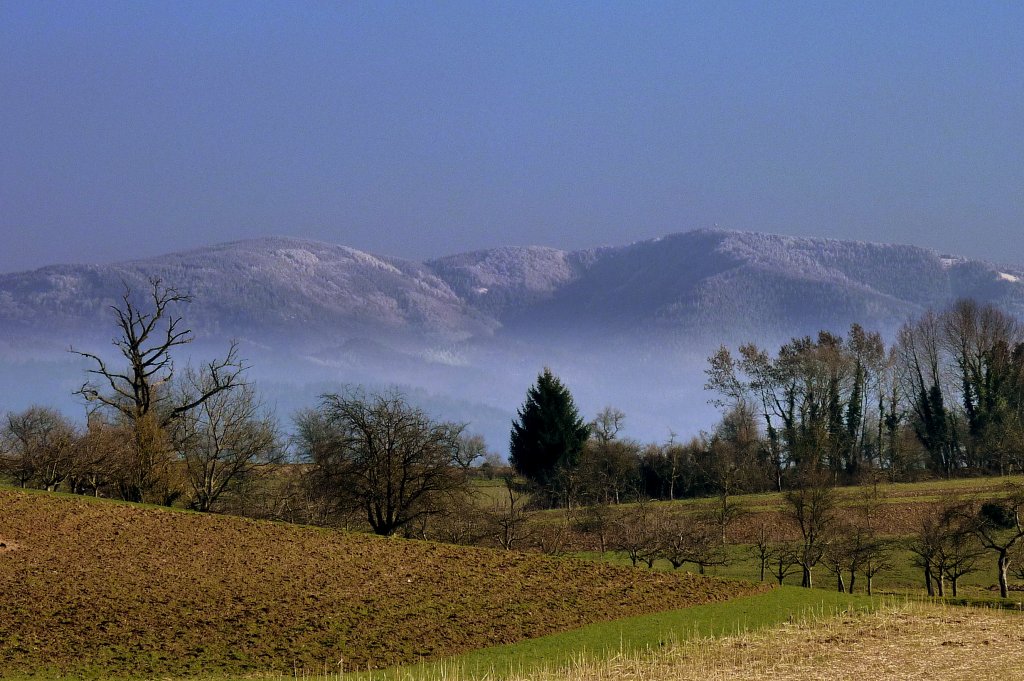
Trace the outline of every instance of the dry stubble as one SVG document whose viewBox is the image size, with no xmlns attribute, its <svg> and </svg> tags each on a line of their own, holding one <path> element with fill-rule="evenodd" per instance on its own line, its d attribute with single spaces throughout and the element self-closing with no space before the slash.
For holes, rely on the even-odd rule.
<svg viewBox="0 0 1024 681">
<path fill-rule="evenodd" d="M 777 681 L 915 679 L 1021 679 L 1020 650 L 1024 635 L 1024 616 L 1012 612 L 912 604 L 903 604 L 879 612 L 785 625 L 773 630 L 671 646 L 657 652 L 638 656 L 622 656 L 599 662 L 581 662 L 570 669 L 531 676 L 544 681 L 697 680 L 773 679 Z"/>
</svg>

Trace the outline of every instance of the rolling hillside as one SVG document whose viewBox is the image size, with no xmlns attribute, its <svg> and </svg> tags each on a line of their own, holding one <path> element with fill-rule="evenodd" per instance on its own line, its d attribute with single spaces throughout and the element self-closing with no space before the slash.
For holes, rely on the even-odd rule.
<svg viewBox="0 0 1024 681">
<path fill-rule="evenodd" d="M 333 669 L 377 667 L 440 656 L 574 628 L 593 622 L 721 600 L 764 590 L 760 586 L 680 574 L 655 573 L 583 561 L 402 540 L 227 517 L 171 511 L 105 501 L 0 489 L 0 587 L 5 610 L 0 622 L 0 676 L 35 673 L 99 678 L 210 675 Z"/>
</svg>

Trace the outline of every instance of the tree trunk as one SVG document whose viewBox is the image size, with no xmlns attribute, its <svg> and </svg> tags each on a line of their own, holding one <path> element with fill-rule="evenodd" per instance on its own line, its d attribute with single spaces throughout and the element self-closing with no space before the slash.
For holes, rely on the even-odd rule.
<svg viewBox="0 0 1024 681">
<path fill-rule="evenodd" d="M 934 590 L 930 564 L 926 564 L 924 567 L 924 576 L 927 594 L 930 597 L 934 596 Z"/>
<path fill-rule="evenodd" d="M 802 565 L 802 579 L 801 586 L 807 588 L 812 588 L 813 584 L 812 581 L 811 568 L 807 565 Z"/>
<path fill-rule="evenodd" d="M 954 598 L 958 596 L 958 576 L 952 576 L 951 579 L 951 583 L 952 595 Z"/>
<path fill-rule="evenodd" d="M 1000 594 L 1002 598 L 1007 598 L 1008 596 L 1007 574 L 1010 562 L 1007 549 L 1002 549 L 999 553 L 998 565 Z"/>
<path fill-rule="evenodd" d="M 845 593 L 846 590 L 843 576 L 841 571 L 836 571 L 837 581 L 837 593 Z"/>
<path fill-rule="evenodd" d="M 872 595 L 873 578 L 872 575 L 868 574 L 866 580 L 867 578 L 867 595 L 870 596 Z"/>
</svg>

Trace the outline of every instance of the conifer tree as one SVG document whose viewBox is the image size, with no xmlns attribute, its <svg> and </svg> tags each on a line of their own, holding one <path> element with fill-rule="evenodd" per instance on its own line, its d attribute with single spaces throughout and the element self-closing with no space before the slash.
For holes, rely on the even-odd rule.
<svg viewBox="0 0 1024 681">
<path fill-rule="evenodd" d="M 581 451 L 589 435 L 589 428 L 580 416 L 574 403 L 571 393 L 548 367 L 539 375 L 535 385 L 528 390 L 526 401 L 518 412 L 518 420 L 513 422 L 510 445 L 510 461 L 517 472 L 538 485 L 557 491 L 563 473 L 570 472 L 578 464 Z"/>
</svg>

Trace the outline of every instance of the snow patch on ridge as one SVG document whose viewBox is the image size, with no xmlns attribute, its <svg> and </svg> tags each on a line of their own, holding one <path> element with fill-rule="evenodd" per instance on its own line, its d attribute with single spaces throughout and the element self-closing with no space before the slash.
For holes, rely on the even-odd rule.
<svg viewBox="0 0 1024 681">
<path fill-rule="evenodd" d="M 940 257 L 940 262 L 943 268 L 944 269 L 948 269 L 964 261 L 960 258 L 948 257 Z"/>
</svg>

